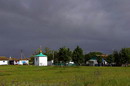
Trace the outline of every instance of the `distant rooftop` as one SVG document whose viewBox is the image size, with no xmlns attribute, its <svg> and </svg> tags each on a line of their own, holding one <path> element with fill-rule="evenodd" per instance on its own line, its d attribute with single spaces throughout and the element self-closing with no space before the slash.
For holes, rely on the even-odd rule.
<svg viewBox="0 0 130 86">
<path fill-rule="evenodd" d="M 0 56 L 0 60 L 8 60 L 8 58 L 4 56 Z"/>
<path fill-rule="evenodd" d="M 46 55 L 44 55 L 41 51 L 40 54 L 34 56 L 39 57 L 46 57 Z"/>
</svg>

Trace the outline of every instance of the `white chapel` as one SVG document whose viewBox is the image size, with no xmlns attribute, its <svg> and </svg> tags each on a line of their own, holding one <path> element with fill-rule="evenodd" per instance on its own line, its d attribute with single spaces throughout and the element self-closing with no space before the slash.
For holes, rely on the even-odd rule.
<svg viewBox="0 0 130 86">
<path fill-rule="evenodd" d="M 36 55 L 35 54 L 34 61 L 34 65 L 37 66 L 47 66 L 48 62 L 47 64 L 48 60 L 47 62 L 47 56 L 42 53 L 42 50 L 40 50 L 40 54 Z"/>
</svg>

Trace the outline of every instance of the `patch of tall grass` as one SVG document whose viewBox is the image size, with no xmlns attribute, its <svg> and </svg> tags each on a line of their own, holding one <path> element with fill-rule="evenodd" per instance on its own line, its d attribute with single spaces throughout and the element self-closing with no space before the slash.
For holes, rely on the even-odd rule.
<svg viewBox="0 0 130 86">
<path fill-rule="evenodd" d="M 47 67 L 29 66 L 22 66 L 14 65 L 12 66 L 0 66 L 0 86 L 130 86 L 130 71 L 129 67 L 91 67 L 83 66 L 67 67 L 51 66 Z"/>
</svg>

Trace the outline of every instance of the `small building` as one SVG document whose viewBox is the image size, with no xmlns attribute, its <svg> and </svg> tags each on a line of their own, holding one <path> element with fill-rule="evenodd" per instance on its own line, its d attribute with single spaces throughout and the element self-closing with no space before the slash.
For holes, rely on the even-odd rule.
<svg viewBox="0 0 130 86">
<path fill-rule="evenodd" d="M 18 59 L 10 57 L 9 60 L 8 64 L 9 62 L 9 65 L 17 65 L 18 63 Z"/>
<path fill-rule="evenodd" d="M 12 58 L 10 56 L 9 61 L 9 65 L 29 65 L 29 59 L 27 58 L 20 59 Z"/>
<path fill-rule="evenodd" d="M 1 57 L 0 58 L 0 65 L 8 65 L 8 58 L 3 56 Z"/>
<path fill-rule="evenodd" d="M 98 64 L 97 59 L 98 58 L 94 57 L 90 59 L 87 63 L 89 66 L 97 66 Z"/>
<path fill-rule="evenodd" d="M 34 61 L 34 65 L 37 66 L 47 66 L 48 62 L 47 61 L 47 56 L 42 53 L 42 51 L 40 51 L 40 54 L 36 55 L 35 54 Z"/>
<path fill-rule="evenodd" d="M 107 63 L 104 59 L 103 57 L 102 60 L 102 61 L 100 65 L 98 64 L 97 57 L 94 57 L 92 58 L 88 61 L 87 62 L 88 65 L 91 66 L 102 66 L 107 65 Z"/>
<path fill-rule="evenodd" d="M 19 65 L 29 65 L 29 59 L 25 58 L 23 59 L 19 59 L 18 64 Z"/>
</svg>

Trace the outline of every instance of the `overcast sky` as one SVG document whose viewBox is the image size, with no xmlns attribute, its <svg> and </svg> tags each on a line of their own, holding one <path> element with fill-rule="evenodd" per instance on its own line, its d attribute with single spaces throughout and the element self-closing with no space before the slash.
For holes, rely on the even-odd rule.
<svg viewBox="0 0 130 86">
<path fill-rule="evenodd" d="M 20 50 L 22 49 L 25 55 L 26 56 L 30 56 L 35 49 L 39 48 L 40 44 L 44 49 L 44 47 L 48 47 L 55 50 L 61 47 L 65 46 L 71 48 L 72 50 L 78 45 L 82 48 L 83 48 L 86 53 L 92 51 L 100 51 L 104 53 L 110 53 L 115 49 L 119 50 L 118 49 L 126 47 L 130 47 L 130 0 L 0 0 L 0 56 L 5 56 L 10 57 L 8 56 L 19 57 L 20 55 Z"/>
</svg>

